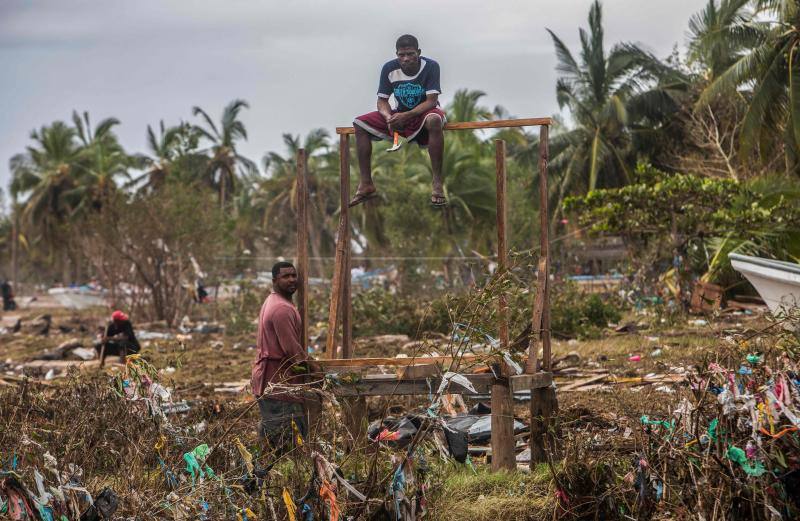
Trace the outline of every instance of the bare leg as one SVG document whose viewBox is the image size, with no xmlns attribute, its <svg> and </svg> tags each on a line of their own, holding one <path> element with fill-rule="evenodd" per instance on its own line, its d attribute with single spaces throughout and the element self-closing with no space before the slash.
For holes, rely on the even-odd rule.
<svg viewBox="0 0 800 521">
<path fill-rule="evenodd" d="M 432 172 L 432 197 L 431 202 L 435 204 L 441 204 L 445 202 L 442 173 L 443 153 L 444 141 L 442 119 L 435 116 L 431 116 L 426 119 L 424 124 L 429 136 L 428 145 L 428 150 L 431 162 Z"/>
<path fill-rule="evenodd" d="M 359 126 L 355 125 L 356 144 L 360 176 L 359 183 L 356 194 L 363 194 L 375 192 L 376 188 L 373 182 L 371 174 L 371 164 L 372 142 L 369 133 Z"/>
</svg>

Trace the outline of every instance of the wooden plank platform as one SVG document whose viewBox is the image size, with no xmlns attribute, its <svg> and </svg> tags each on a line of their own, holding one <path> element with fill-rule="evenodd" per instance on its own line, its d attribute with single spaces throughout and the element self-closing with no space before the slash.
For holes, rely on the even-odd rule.
<svg viewBox="0 0 800 521">
<path fill-rule="evenodd" d="M 358 383 L 345 383 L 330 390 L 339 397 L 366 396 L 423 395 L 436 392 L 441 382 L 440 377 L 426 379 L 422 378 L 398 380 L 395 375 L 366 375 Z M 496 382 L 493 374 L 466 374 L 465 377 L 471 382 L 477 393 L 473 393 L 452 380 L 447 392 L 451 394 L 477 395 L 490 394 L 492 385 Z M 510 378 L 512 389 L 518 390 L 525 389 L 547 387 L 553 382 L 551 373 L 541 372 L 533 375 L 524 375 L 514 376 Z"/>
</svg>

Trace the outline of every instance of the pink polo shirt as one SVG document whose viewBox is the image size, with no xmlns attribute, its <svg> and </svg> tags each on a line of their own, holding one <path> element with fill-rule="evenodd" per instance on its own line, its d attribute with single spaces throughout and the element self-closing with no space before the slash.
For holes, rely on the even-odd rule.
<svg viewBox="0 0 800 521">
<path fill-rule="evenodd" d="M 261 308 L 257 336 L 257 356 L 253 365 L 251 381 L 253 392 L 257 397 L 263 395 L 266 383 L 297 384 L 304 384 L 304 376 L 291 372 L 291 366 L 308 359 L 306 348 L 301 343 L 301 318 L 297 309 L 291 301 L 276 293 L 270 293 Z M 294 397 L 283 394 L 277 394 L 271 399 L 286 401 L 303 401 L 298 397 Z"/>
</svg>

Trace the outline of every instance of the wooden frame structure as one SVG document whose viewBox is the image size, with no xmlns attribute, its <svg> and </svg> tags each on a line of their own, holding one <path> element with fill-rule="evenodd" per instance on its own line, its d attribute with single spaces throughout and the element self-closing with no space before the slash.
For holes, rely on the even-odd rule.
<svg viewBox="0 0 800 521">
<path fill-rule="evenodd" d="M 504 366 L 500 377 L 489 374 L 465 375 L 479 392 L 491 391 L 492 411 L 492 470 L 515 468 L 513 421 L 513 391 L 531 390 L 531 466 L 546 460 L 546 448 L 556 448 L 552 419 L 557 409 L 557 402 L 552 382 L 551 363 L 549 261 L 549 218 L 547 194 L 548 140 L 551 118 L 519 119 L 449 123 L 443 128 L 448 131 L 540 126 L 539 154 L 540 230 L 539 242 L 540 254 L 537 271 L 537 289 L 534 300 L 527 362 L 522 375 L 511 376 Z M 327 360 L 321 361 L 325 367 L 368 367 L 380 365 L 413 365 L 416 359 L 359 359 L 352 359 L 351 257 L 349 204 L 350 196 L 350 135 L 355 133 L 354 127 L 337 127 L 340 157 L 340 216 L 337 233 L 335 264 L 332 282 L 326 349 Z M 304 343 L 308 346 L 308 219 L 307 210 L 308 188 L 305 150 L 300 149 L 297 154 L 297 266 L 300 280 L 298 291 Z M 400 379 L 378 375 L 369 375 L 359 383 L 343 387 L 337 394 L 362 400 L 367 395 L 427 394 L 430 388 L 439 384 L 428 379 Z M 506 162 L 506 142 L 498 139 L 495 143 L 497 194 L 498 271 L 508 269 Z M 508 318 L 506 299 L 501 295 L 498 312 L 500 345 L 505 349 L 509 346 Z M 342 326 L 340 360 L 338 350 L 338 326 Z M 466 389 L 456 388 L 451 391 L 469 394 Z M 542 360 L 538 364 L 538 351 L 541 344 Z M 430 359 L 417 358 L 418 362 L 431 363 Z"/>
</svg>

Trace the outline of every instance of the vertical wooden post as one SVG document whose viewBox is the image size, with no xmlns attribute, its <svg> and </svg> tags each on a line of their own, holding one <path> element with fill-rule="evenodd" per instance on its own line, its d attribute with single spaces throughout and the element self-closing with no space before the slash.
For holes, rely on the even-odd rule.
<svg viewBox="0 0 800 521">
<path fill-rule="evenodd" d="M 308 196 L 308 186 L 306 153 L 304 149 L 299 148 L 296 155 L 296 180 L 297 252 L 297 268 L 299 277 L 298 298 L 298 305 L 301 318 L 301 338 L 304 348 L 307 349 L 309 344 L 308 333 L 309 322 L 308 293 L 308 214 L 307 208 Z"/>
<path fill-rule="evenodd" d="M 337 359 L 337 332 L 340 314 L 348 320 L 348 327 L 343 328 L 343 345 L 348 335 L 350 314 L 349 300 L 346 305 L 342 298 L 345 291 L 343 287 L 346 280 L 347 288 L 347 297 L 349 298 L 350 275 L 349 260 L 350 247 L 349 228 L 349 135 L 340 133 L 339 153 L 340 157 L 340 217 L 337 232 L 335 263 L 331 289 L 326 350 L 326 358 Z M 345 306 L 349 311 L 344 311 Z"/>
<path fill-rule="evenodd" d="M 331 359 L 336 359 L 337 340 L 339 317 L 339 311 L 341 294 L 342 269 L 344 264 L 343 257 L 345 254 L 345 246 L 341 239 L 344 233 L 345 225 L 344 218 L 340 213 L 340 218 L 336 236 L 337 236 L 334 270 L 331 288 L 326 347 L 325 357 Z"/>
<path fill-rule="evenodd" d="M 491 438 L 492 458 L 491 465 L 492 471 L 504 469 L 512 470 L 516 467 L 515 452 L 515 440 L 513 430 L 513 400 L 505 367 L 505 363 L 500 361 L 501 372 L 491 389 Z M 507 269 L 507 246 L 506 163 L 506 141 L 496 139 L 496 202 L 497 224 L 497 253 L 498 263 L 497 272 L 501 277 Z M 507 305 L 505 295 L 501 294 L 498 304 L 498 326 L 501 349 L 507 349 L 509 340 L 508 328 Z"/>
<path fill-rule="evenodd" d="M 544 261 L 544 278 L 545 284 L 543 290 L 544 298 L 542 310 L 541 337 L 543 352 L 543 367 L 545 371 L 551 371 L 551 341 L 549 324 L 550 314 L 550 294 L 549 271 L 550 266 L 549 255 L 549 220 L 548 199 L 547 178 L 549 155 L 549 129 L 548 125 L 542 125 L 540 129 L 539 158 L 539 166 L 540 178 L 539 182 L 540 192 L 540 256 Z"/>
<path fill-rule="evenodd" d="M 345 159 L 342 164 L 343 171 L 342 184 L 342 205 L 344 209 L 344 231 L 342 239 L 344 243 L 344 253 L 342 274 L 341 297 L 342 339 L 342 358 L 352 358 L 353 353 L 352 344 L 352 316 L 351 293 L 351 256 L 352 250 L 350 236 L 349 213 L 348 206 L 350 198 L 349 169 L 349 136 L 344 136 L 345 140 L 343 151 Z"/>
<path fill-rule="evenodd" d="M 343 243 L 343 260 L 340 304 L 342 321 L 342 358 L 351 358 L 352 354 L 351 293 L 351 275 L 350 262 L 351 254 L 349 212 L 350 188 L 349 141 L 349 135 L 343 135 L 340 139 L 340 195 L 343 229 L 343 233 L 340 239 Z"/>
<path fill-rule="evenodd" d="M 529 357 L 525 372 L 537 372 L 536 358 L 538 353 L 538 339 L 542 343 L 542 369 L 550 372 L 552 358 L 550 337 L 549 266 L 549 231 L 547 179 L 547 170 L 549 157 L 548 126 L 543 124 L 540 128 L 539 159 L 540 225 L 540 256 L 538 265 L 537 290 L 534 305 Z M 531 470 L 538 463 L 546 461 L 546 448 L 553 450 L 555 446 L 553 416 L 557 408 L 554 388 L 531 389 L 531 436 L 530 440 L 531 458 Z"/>
<path fill-rule="evenodd" d="M 498 261 L 497 272 L 502 276 L 508 268 L 507 262 L 508 242 L 506 233 L 508 212 L 506 203 L 507 187 L 506 160 L 506 143 L 503 139 L 495 140 L 496 150 L 496 211 L 497 233 L 497 257 Z M 503 350 L 508 347 L 509 338 L 507 301 L 505 293 L 501 293 L 498 302 L 498 335 Z"/>
<path fill-rule="evenodd" d="M 339 271 L 339 286 L 333 290 L 339 290 L 339 310 L 341 314 L 342 334 L 342 358 L 353 358 L 352 343 L 351 269 L 351 253 L 349 215 L 350 184 L 349 145 L 349 135 L 340 135 L 340 203 L 341 207 L 340 224 L 337 248 L 337 260 L 341 265 Z M 366 398 L 362 396 L 344 400 L 344 423 L 351 437 L 347 444 L 350 450 L 355 450 L 366 435 L 366 421 L 368 417 L 367 412 Z M 335 341 L 331 357 L 335 359 Z"/>
</svg>

